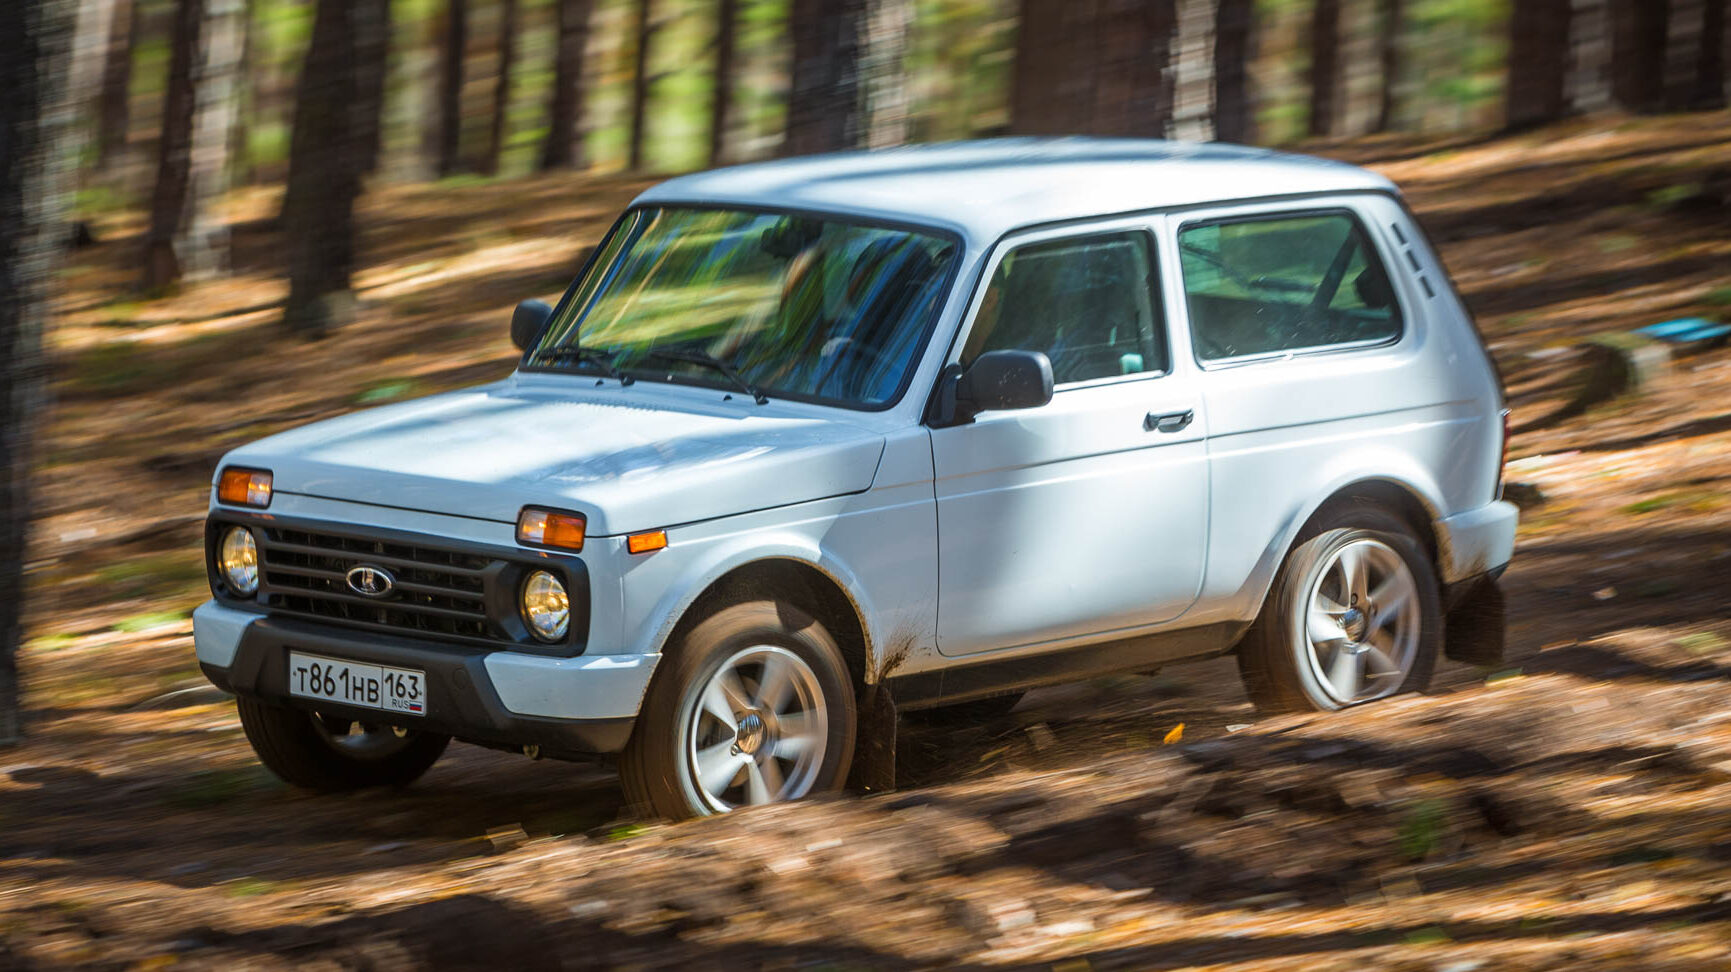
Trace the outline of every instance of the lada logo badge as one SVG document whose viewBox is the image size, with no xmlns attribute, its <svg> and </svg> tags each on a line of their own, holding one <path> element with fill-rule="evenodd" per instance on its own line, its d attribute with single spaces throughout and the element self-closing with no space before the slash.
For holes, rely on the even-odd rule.
<svg viewBox="0 0 1731 972">
<path fill-rule="evenodd" d="M 383 598 L 394 591 L 395 578 L 383 568 L 362 564 L 350 568 L 346 574 L 346 582 L 350 589 L 363 596 L 371 598 Z"/>
</svg>

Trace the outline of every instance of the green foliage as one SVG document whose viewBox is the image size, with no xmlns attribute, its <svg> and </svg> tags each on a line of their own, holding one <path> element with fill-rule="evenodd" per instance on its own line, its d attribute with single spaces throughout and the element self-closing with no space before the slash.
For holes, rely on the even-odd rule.
<svg viewBox="0 0 1731 972">
<path fill-rule="evenodd" d="M 152 597 L 183 593 L 191 589 L 202 591 L 206 583 L 206 573 L 201 557 L 177 551 L 132 558 L 109 564 L 97 569 L 97 581 L 116 598 Z M 174 615 L 175 621 L 182 615 Z"/>
<path fill-rule="evenodd" d="M 255 768 L 243 769 L 207 770 L 194 773 L 163 798 L 168 805 L 177 809 L 188 810 L 208 809 L 230 803 L 242 798 L 260 786 L 260 771 Z"/>
<path fill-rule="evenodd" d="M 123 619 L 114 625 L 115 630 L 127 633 L 140 633 L 182 624 L 190 616 L 186 610 L 170 610 L 143 613 Z"/>
<path fill-rule="evenodd" d="M 151 373 L 146 354 L 135 341 L 117 341 L 101 344 L 81 353 L 74 359 L 70 383 L 81 390 L 103 393 L 116 393 L 129 390 Z"/>
<path fill-rule="evenodd" d="M 282 120 L 266 120 L 248 129 L 245 150 L 248 161 L 254 165 L 268 165 L 287 161 L 291 142 L 289 125 Z"/>
<path fill-rule="evenodd" d="M 1712 632 L 1693 632 L 1676 638 L 1675 644 L 1690 654 L 1701 655 L 1715 654 L 1725 650 L 1728 645 L 1727 640 Z"/>
<path fill-rule="evenodd" d="M 639 835 L 648 829 L 643 825 L 635 823 L 616 825 L 605 832 L 605 841 L 623 841 Z"/>
<path fill-rule="evenodd" d="M 1407 945 L 1423 945 L 1449 943 L 1452 939 L 1444 928 L 1437 926 L 1431 926 L 1406 933 L 1404 940 Z"/>
<path fill-rule="evenodd" d="M 73 210 L 76 217 L 86 219 L 97 216 L 120 212 L 134 204 L 132 198 L 120 188 L 110 184 L 88 182 L 77 187 L 74 195 Z"/>
<path fill-rule="evenodd" d="M 1703 489 L 1686 489 L 1672 491 L 1644 498 L 1623 507 L 1623 512 L 1637 515 L 1669 510 L 1679 510 L 1698 513 L 1712 513 L 1726 504 L 1726 497 L 1718 491 Z"/>
<path fill-rule="evenodd" d="M 1401 853 L 1410 860 L 1422 860 L 1435 850 L 1440 842 L 1446 818 L 1446 806 L 1439 800 L 1423 800 L 1412 806 L 1408 811 L 1400 826 L 1399 839 Z"/>
<path fill-rule="evenodd" d="M 256 878 L 247 877 L 228 882 L 224 887 L 225 893 L 232 897 L 241 898 L 261 896 L 275 893 L 281 890 L 281 886 L 274 882 Z"/>
<path fill-rule="evenodd" d="M 1615 867 L 1637 864 L 1650 864 L 1669 860 L 1677 855 L 1672 851 L 1664 848 L 1642 845 L 1620 849 L 1608 857 L 1609 865 Z"/>
<path fill-rule="evenodd" d="M 75 636 L 68 633 L 61 632 L 52 634 L 39 636 L 30 640 L 28 647 L 32 650 L 48 653 L 62 650 L 71 646 L 76 640 Z"/>
<path fill-rule="evenodd" d="M 1699 193 L 1701 189 L 1700 183 L 1683 183 L 1663 187 L 1647 192 L 1647 202 L 1653 209 L 1667 210 Z"/>
<path fill-rule="evenodd" d="M 375 385 L 362 392 L 356 399 L 357 403 L 365 405 L 381 404 L 408 397 L 416 393 L 417 387 L 416 383 L 410 380 L 396 380 Z"/>
</svg>

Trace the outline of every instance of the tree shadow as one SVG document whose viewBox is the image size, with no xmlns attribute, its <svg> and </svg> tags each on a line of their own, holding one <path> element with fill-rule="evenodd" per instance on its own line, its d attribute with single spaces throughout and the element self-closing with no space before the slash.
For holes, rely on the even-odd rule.
<svg viewBox="0 0 1731 972">
<path fill-rule="evenodd" d="M 784 944 L 767 941 L 721 944 L 692 942 L 682 936 L 709 923 L 704 919 L 677 918 L 642 932 L 622 931 L 594 918 L 555 915 L 481 894 L 470 893 L 395 909 L 373 909 L 330 922 L 294 924 L 231 934 L 206 924 L 186 927 L 170 936 L 186 944 L 193 957 L 233 956 L 244 964 L 246 957 L 281 957 L 302 964 L 336 963 L 345 967 L 359 959 L 365 968 L 377 964 L 434 970 L 511 969 L 533 972 L 574 968 L 792 968 L 796 967 L 907 968 L 907 958 L 843 942 L 821 941 L 805 944 Z M 955 969 L 974 970 L 980 966 L 950 965 Z"/>
</svg>

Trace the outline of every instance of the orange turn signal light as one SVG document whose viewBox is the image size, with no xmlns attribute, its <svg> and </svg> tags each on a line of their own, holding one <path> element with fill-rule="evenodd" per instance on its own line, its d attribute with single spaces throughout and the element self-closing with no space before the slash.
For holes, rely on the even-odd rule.
<svg viewBox="0 0 1731 972">
<path fill-rule="evenodd" d="M 273 479 L 271 471 L 231 467 L 223 470 L 218 481 L 217 495 L 219 501 L 226 504 L 261 508 L 268 507 L 271 500 Z"/>
<path fill-rule="evenodd" d="M 629 553 L 636 554 L 651 552 L 665 548 L 669 544 L 664 529 L 647 532 L 627 536 L 627 548 Z"/>
<path fill-rule="evenodd" d="M 526 508 L 521 511 L 517 527 L 517 540 L 522 544 L 567 550 L 580 551 L 585 543 L 586 518 L 580 514 L 533 508 Z"/>
</svg>

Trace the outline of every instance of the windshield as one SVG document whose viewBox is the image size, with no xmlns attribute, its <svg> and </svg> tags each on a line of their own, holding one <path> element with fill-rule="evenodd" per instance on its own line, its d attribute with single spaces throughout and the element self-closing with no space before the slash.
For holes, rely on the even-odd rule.
<svg viewBox="0 0 1731 972">
<path fill-rule="evenodd" d="M 581 369 L 633 379 L 712 384 L 751 392 L 862 407 L 885 407 L 898 395 L 917 358 L 955 258 L 957 246 L 949 239 L 907 230 L 757 211 L 663 207 L 634 210 L 621 222 L 526 359 L 528 367 Z"/>
</svg>

